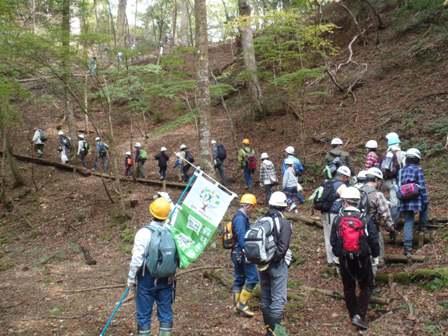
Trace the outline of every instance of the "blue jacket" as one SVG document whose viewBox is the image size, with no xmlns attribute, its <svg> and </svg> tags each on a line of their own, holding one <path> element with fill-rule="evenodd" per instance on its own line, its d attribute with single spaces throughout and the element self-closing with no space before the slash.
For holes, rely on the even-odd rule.
<svg viewBox="0 0 448 336">
<path fill-rule="evenodd" d="M 403 185 L 409 183 L 414 183 L 418 184 L 420 188 L 420 192 L 419 196 L 413 199 L 409 200 L 401 200 L 400 211 L 409 211 L 418 212 L 422 211 L 424 205 L 426 205 L 429 201 L 428 197 L 428 193 L 425 182 L 423 171 L 420 165 L 414 164 L 409 164 L 400 170 L 399 175 L 399 185 Z"/>
<path fill-rule="evenodd" d="M 288 155 L 288 157 L 283 160 L 282 165 L 282 176 L 283 176 L 285 172 L 287 167 L 286 168 L 285 160 L 288 159 L 288 158 L 293 160 L 294 161 L 294 165 L 293 166 L 296 173 L 299 176 L 303 174 L 304 168 L 300 160 L 296 157 L 292 155 Z"/>
<path fill-rule="evenodd" d="M 235 237 L 236 245 L 235 244 L 235 249 L 237 249 L 242 250 L 244 246 L 245 242 L 245 235 L 248 230 L 249 230 L 250 226 L 249 217 L 240 209 L 239 209 L 232 219 L 232 231 Z"/>
</svg>

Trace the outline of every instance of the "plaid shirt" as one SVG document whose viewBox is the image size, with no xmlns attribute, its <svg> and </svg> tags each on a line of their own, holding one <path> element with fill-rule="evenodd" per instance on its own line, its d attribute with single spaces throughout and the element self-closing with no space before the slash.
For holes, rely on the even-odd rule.
<svg viewBox="0 0 448 336">
<path fill-rule="evenodd" d="M 377 153 L 373 151 L 370 151 L 367 155 L 365 162 L 365 168 L 366 170 L 373 167 L 379 167 L 379 157 Z"/>
<path fill-rule="evenodd" d="M 426 186 L 423 172 L 422 168 L 416 164 L 410 164 L 401 169 L 399 174 L 400 178 L 400 185 L 402 185 L 413 182 L 419 185 L 420 189 L 420 195 L 416 198 L 409 200 L 401 200 L 400 211 L 405 211 L 420 212 L 425 204 L 429 202 L 428 196 L 428 192 Z"/>
<path fill-rule="evenodd" d="M 260 166 L 260 183 L 264 185 L 270 185 L 278 181 L 277 178 L 275 168 L 272 162 L 268 160 L 263 160 Z"/>
<path fill-rule="evenodd" d="M 391 228 L 394 224 L 392 217 L 390 212 L 389 205 L 383 193 L 377 190 L 373 187 L 367 184 L 360 189 L 367 193 L 368 199 L 368 212 L 372 219 L 375 223 L 378 228 L 381 225 Z"/>
</svg>

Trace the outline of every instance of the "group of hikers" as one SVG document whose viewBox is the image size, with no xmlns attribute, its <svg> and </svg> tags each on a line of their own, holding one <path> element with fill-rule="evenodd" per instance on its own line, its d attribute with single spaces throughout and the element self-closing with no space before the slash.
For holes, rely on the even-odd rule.
<svg viewBox="0 0 448 336">
<path fill-rule="evenodd" d="M 412 253 L 414 228 L 424 230 L 428 215 L 428 194 L 421 164 L 422 154 L 414 147 L 402 152 L 398 134 L 389 132 L 386 136 L 387 149 L 383 156 L 379 154 L 377 141 L 369 140 L 366 144 L 367 152 L 363 169 L 355 176 L 350 156 L 343 148 L 343 141 L 335 137 L 331 142 L 331 149 L 325 157 L 324 182 L 311 196 L 314 208 L 321 212 L 327 263 L 336 267 L 342 282 L 346 305 L 351 322 L 361 333 L 368 329 L 366 318 L 371 294 L 375 286 L 374 277 L 378 268 L 384 266 L 384 240 L 382 234 L 382 227 L 394 238 L 399 226 L 399 217 L 404 218 L 404 252 L 407 257 Z M 240 199 L 240 206 L 229 223 L 224 224 L 222 238 L 224 248 L 231 250 L 230 257 L 233 267 L 234 282 L 232 288 L 232 297 L 235 311 L 246 317 L 253 317 L 255 313 L 248 306 L 255 287 L 259 284 L 261 288 L 260 306 L 267 336 L 282 336 L 288 334 L 282 323 L 287 296 L 288 270 L 293 259 L 290 244 L 292 233 L 292 224 L 285 216 L 286 211 L 296 211 L 297 207 L 292 206 L 294 199 L 304 202 L 300 182 L 304 169 L 292 146 L 287 146 L 281 168 L 283 178 L 282 191 L 273 191 L 273 187 L 278 183 L 275 168 L 266 152 L 260 155 L 260 183 L 264 188 L 268 207 L 266 213 L 252 222 L 251 218 L 257 205 L 256 195 L 246 192 Z M 150 204 L 149 210 L 153 218 L 151 224 L 139 230 L 136 234 L 128 279 L 128 286 L 136 289 L 137 322 L 139 335 L 151 335 L 151 311 L 156 302 L 160 327 L 159 336 L 171 335 L 173 320 L 173 309 L 174 275 L 160 278 L 149 272 L 145 272 L 145 261 L 151 262 L 149 257 L 154 235 L 160 238 L 159 231 L 166 226 L 173 205 L 169 197 L 161 195 Z M 244 139 L 242 148 L 238 154 L 238 160 L 248 189 L 253 188 L 253 175 L 257 167 L 255 153 L 248 139 Z M 225 180 L 223 169 L 221 177 Z M 417 213 L 420 219 L 416 223 Z"/>
</svg>

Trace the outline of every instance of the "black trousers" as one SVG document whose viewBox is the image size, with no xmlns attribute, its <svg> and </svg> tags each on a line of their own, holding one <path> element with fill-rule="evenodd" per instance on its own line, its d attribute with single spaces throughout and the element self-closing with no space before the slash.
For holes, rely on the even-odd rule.
<svg viewBox="0 0 448 336">
<path fill-rule="evenodd" d="M 363 256 L 361 257 L 355 257 L 352 259 L 348 257 L 344 257 L 340 258 L 340 272 L 344 289 L 344 296 L 349 314 L 351 319 L 356 314 L 360 315 L 363 320 L 365 319 L 373 287 L 374 287 L 374 281 L 370 256 Z M 357 287 L 359 287 L 359 295 L 357 295 Z"/>
</svg>

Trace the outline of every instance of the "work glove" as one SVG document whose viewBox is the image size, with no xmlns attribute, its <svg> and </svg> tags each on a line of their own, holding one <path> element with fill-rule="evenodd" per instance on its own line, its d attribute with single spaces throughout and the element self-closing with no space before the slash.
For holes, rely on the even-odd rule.
<svg viewBox="0 0 448 336">
<path fill-rule="evenodd" d="M 289 267 L 293 259 L 293 255 L 291 250 L 289 249 L 288 249 L 285 255 L 285 261 L 288 267 Z"/>
<path fill-rule="evenodd" d="M 334 257 L 334 264 L 339 265 L 340 263 L 339 257 Z"/>
<path fill-rule="evenodd" d="M 376 258 L 373 258 L 372 262 L 372 266 L 373 266 L 377 267 L 379 264 L 379 257 L 374 257 Z"/>
<path fill-rule="evenodd" d="M 135 288 L 136 284 L 136 282 L 135 278 L 128 278 L 127 281 L 127 287 L 129 287 L 131 289 Z"/>
</svg>

